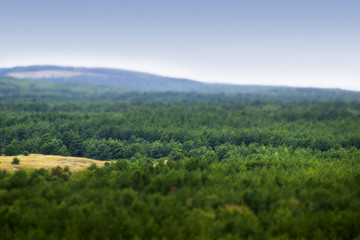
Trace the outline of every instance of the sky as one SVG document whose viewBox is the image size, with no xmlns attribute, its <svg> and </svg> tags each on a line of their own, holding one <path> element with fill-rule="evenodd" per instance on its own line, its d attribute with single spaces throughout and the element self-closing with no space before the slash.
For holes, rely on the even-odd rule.
<svg viewBox="0 0 360 240">
<path fill-rule="evenodd" d="M 190 0 L 23 0 L 0 0 L 0 68 L 5 67 L 50 64 L 65 66 L 108 67 L 148 72 L 166 76 L 181 77 L 208 82 L 332 88 L 339 88 L 360 91 L 360 1 L 355 0 Z"/>
</svg>

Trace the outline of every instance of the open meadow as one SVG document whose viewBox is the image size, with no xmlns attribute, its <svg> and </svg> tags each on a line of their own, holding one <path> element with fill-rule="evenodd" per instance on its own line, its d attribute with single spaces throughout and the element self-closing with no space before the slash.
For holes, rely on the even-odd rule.
<svg viewBox="0 0 360 240">
<path fill-rule="evenodd" d="M 105 162 L 86 158 L 53 155 L 31 154 L 27 156 L 22 155 L 14 156 L 0 156 L 0 170 L 13 171 L 23 169 L 37 169 L 44 168 L 50 170 L 55 167 L 59 166 L 63 168 L 67 166 L 73 171 L 83 170 L 90 166 L 90 165 L 94 163 L 99 167 L 103 166 Z M 10 164 L 16 156 L 20 160 L 20 164 Z"/>
</svg>

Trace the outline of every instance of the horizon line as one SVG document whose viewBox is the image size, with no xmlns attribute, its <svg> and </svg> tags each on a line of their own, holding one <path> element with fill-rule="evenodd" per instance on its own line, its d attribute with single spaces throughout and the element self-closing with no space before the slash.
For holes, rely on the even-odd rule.
<svg viewBox="0 0 360 240">
<path fill-rule="evenodd" d="M 268 87 L 289 88 L 315 89 L 334 90 L 340 90 L 354 92 L 360 92 L 360 90 L 337 87 L 312 86 L 308 85 L 303 86 L 299 85 L 289 85 L 273 84 L 239 83 L 228 82 L 208 81 L 200 80 L 189 77 L 172 76 L 164 74 L 141 70 L 133 69 L 127 69 L 119 67 L 107 66 L 96 66 L 74 65 L 50 64 L 31 64 L 27 65 L 13 65 L 8 67 L 4 66 L 0 66 L 0 70 L 3 69 L 26 68 L 31 67 L 49 67 L 72 68 L 95 69 L 103 69 L 116 70 L 132 72 L 147 74 L 165 78 L 172 78 L 177 79 L 188 80 L 208 84 L 214 85 L 219 84 L 225 85 L 248 86 L 259 86 Z"/>
</svg>

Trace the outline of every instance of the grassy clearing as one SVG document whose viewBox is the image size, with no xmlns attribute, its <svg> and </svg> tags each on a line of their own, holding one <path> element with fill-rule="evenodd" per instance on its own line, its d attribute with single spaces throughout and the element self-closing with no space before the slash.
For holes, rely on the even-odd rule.
<svg viewBox="0 0 360 240">
<path fill-rule="evenodd" d="M 0 170 L 8 170 L 13 171 L 25 168 L 30 168 L 39 169 L 41 168 L 50 169 L 58 166 L 64 167 L 68 165 L 71 171 L 76 171 L 85 169 L 93 163 L 100 167 L 104 165 L 105 161 L 102 161 L 85 158 L 77 157 L 50 155 L 35 154 L 31 154 L 28 156 L 21 155 L 15 156 L 0 156 Z M 20 164 L 15 165 L 11 164 L 14 157 L 18 157 L 20 160 Z"/>
</svg>

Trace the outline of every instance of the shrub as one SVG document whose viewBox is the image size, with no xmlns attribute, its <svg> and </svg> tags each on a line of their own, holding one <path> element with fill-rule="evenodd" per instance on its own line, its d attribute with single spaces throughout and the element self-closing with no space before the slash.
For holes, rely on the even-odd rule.
<svg viewBox="0 0 360 240">
<path fill-rule="evenodd" d="M 19 164 L 20 163 L 20 159 L 16 157 L 14 157 L 12 162 L 10 163 L 13 164 Z"/>
<path fill-rule="evenodd" d="M 55 176 L 59 176 L 58 177 L 62 175 L 63 171 L 63 169 L 59 166 L 55 167 L 57 168 L 52 168 L 51 171 L 51 175 Z"/>
<path fill-rule="evenodd" d="M 29 152 L 28 151 L 24 151 L 23 154 L 24 156 L 28 156 L 29 154 Z"/>
</svg>

